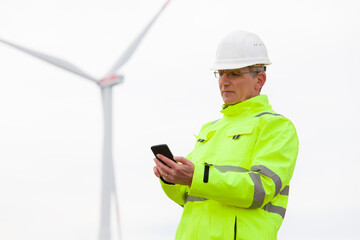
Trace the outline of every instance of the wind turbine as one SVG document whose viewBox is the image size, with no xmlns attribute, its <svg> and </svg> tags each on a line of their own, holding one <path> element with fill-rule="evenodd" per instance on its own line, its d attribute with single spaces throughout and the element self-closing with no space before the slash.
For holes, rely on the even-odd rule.
<svg viewBox="0 0 360 240">
<path fill-rule="evenodd" d="M 96 79 L 72 64 L 68 62 L 55 57 L 32 50 L 4 40 L 0 39 L 1 42 L 40 59 L 78 75 L 95 83 L 100 87 L 102 96 L 104 120 L 104 143 L 103 148 L 102 171 L 101 212 L 100 225 L 98 239 L 101 240 L 111 240 L 111 223 L 110 219 L 111 197 L 112 193 L 116 207 L 119 233 L 119 237 L 121 239 L 119 221 L 119 212 L 113 164 L 112 149 L 112 87 L 123 82 L 124 77 L 121 75 L 117 75 L 116 72 L 128 61 L 146 34 L 156 20 L 166 7 L 171 0 L 167 0 L 163 6 L 130 45 L 110 69 L 102 79 Z"/>
</svg>

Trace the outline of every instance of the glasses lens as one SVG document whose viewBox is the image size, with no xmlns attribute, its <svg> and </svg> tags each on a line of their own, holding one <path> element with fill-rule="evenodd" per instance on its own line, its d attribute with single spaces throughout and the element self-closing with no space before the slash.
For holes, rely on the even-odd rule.
<svg viewBox="0 0 360 240">
<path fill-rule="evenodd" d="M 219 70 L 218 73 L 220 78 L 222 78 L 224 76 L 225 72 L 224 70 Z"/>
<path fill-rule="evenodd" d="M 223 71 L 215 71 L 214 74 L 216 78 L 221 78 L 223 75 L 224 74 Z"/>
<path fill-rule="evenodd" d="M 255 71 L 253 71 L 241 72 L 233 70 L 217 70 L 219 71 L 215 71 L 214 74 L 216 78 L 222 78 L 225 74 L 231 79 L 238 77 L 246 73 L 250 73 Z"/>
</svg>

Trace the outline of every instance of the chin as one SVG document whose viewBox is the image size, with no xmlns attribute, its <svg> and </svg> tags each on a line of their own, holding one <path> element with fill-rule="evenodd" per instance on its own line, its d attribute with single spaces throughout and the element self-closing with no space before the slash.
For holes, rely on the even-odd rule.
<svg viewBox="0 0 360 240">
<path fill-rule="evenodd" d="M 233 105 L 238 103 L 242 101 L 244 101 L 233 95 L 228 96 L 230 95 L 227 96 L 223 96 L 223 98 L 224 104 L 229 105 Z"/>
<path fill-rule="evenodd" d="M 234 105 L 238 103 L 242 102 L 242 100 L 235 99 L 237 100 L 231 99 L 222 99 L 224 100 L 224 104 L 227 105 Z"/>
<path fill-rule="evenodd" d="M 224 101 L 224 104 L 227 105 L 233 105 L 239 102 L 237 101 Z"/>
</svg>

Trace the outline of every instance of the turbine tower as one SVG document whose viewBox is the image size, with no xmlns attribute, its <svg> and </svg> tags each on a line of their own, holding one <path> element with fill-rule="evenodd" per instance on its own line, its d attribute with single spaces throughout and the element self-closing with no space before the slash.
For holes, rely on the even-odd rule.
<svg viewBox="0 0 360 240">
<path fill-rule="evenodd" d="M 5 40 L 0 39 L 1 42 L 49 63 L 87 79 L 95 83 L 100 87 L 102 97 L 104 120 L 104 139 L 102 165 L 101 203 L 100 225 L 98 239 L 101 240 L 111 240 L 111 223 L 110 219 L 111 201 L 111 196 L 113 196 L 113 200 L 116 206 L 119 232 L 119 237 L 121 239 L 119 221 L 119 212 L 113 164 L 112 145 L 112 87 L 123 82 L 123 76 L 115 74 L 129 59 L 132 55 L 148 31 L 171 0 L 167 0 L 163 6 L 129 46 L 112 67 L 102 79 L 96 79 L 67 61 L 23 47 Z"/>
</svg>

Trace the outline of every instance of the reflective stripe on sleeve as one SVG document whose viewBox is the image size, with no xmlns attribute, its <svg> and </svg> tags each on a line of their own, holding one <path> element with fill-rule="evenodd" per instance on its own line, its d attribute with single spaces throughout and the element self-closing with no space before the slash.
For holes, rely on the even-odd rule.
<svg viewBox="0 0 360 240">
<path fill-rule="evenodd" d="M 265 197 L 265 191 L 262 184 L 260 176 L 258 174 L 250 172 L 249 174 L 254 184 L 254 196 L 252 204 L 249 208 L 259 208 L 263 204 Z"/>
<path fill-rule="evenodd" d="M 208 200 L 208 199 L 203 197 L 199 197 L 188 195 L 185 197 L 184 205 L 185 204 L 188 202 L 203 201 Z"/>
<path fill-rule="evenodd" d="M 263 205 L 265 198 L 266 193 L 262 183 L 260 174 L 268 177 L 272 179 L 275 184 L 276 191 L 274 196 L 276 196 L 280 191 L 282 187 L 282 182 L 279 176 L 272 171 L 268 168 L 262 165 L 256 165 L 251 168 L 251 172 L 244 168 L 236 166 L 228 165 L 211 165 L 220 172 L 224 173 L 229 172 L 248 172 L 249 175 L 254 185 L 254 191 L 253 202 L 249 208 L 259 208 Z M 208 199 L 202 197 L 186 196 L 185 199 L 185 203 L 188 201 L 203 201 Z M 290 186 L 286 186 L 281 192 L 282 195 L 288 195 L 289 187 Z M 211 164 L 205 164 L 206 166 Z M 208 181 L 203 181 L 206 182 Z"/>
<path fill-rule="evenodd" d="M 289 196 L 289 186 L 285 186 L 284 189 L 278 194 Z"/>
<path fill-rule="evenodd" d="M 274 197 L 275 196 L 280 192 L 280 191 L 282 187 L 282 182 L 279 176 L 271 170 L 268 168 L 262 165 L 256 165 L 251 168 L 251 171 L 257 172 L 272 179 L 275 184 L 275 189 L 276 189 Z"/>
<path fill-rule="evenodd" d="M 281 215 L 282 218 L 284 218 L 286 211 L 286 209 L 282 207 L 273 205 L 270 202 L 263 207 L 264 210 L 272 213 L 276 213 L 280 215 Z"/>
<path fill-rule="evenodd" d="M 223 173 L 230 171 L 233 172 L 248 172 L 248 170 L 244 168 L 236 166 L 226 165 L 214 165 L 215 168 L 219 171 Z"/>
</svg>

